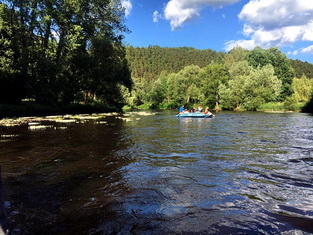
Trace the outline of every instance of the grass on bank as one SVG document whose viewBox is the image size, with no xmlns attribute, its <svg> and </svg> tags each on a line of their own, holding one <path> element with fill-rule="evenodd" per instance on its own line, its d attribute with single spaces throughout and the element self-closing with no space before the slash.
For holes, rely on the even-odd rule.
<svg viewBox="0 0 313 235">
<path fill-rule="evenodd" d="M 285 103 L 279 102 L 272 102 L 261 105 L 257 110 L 257 111 L 261 111 L 276 112 L 290 112 L 288 111 L 297 112 L 301 112 L 304 108 L 306 104 L 307 103 L 299 103 L 283 102 Z"/>
<path fill-rule="evenodd" d="M 157 109 L 169 109 L 167 110 L 173 109 L 177 109 L 181 106 L 180 105 L 171 103 L 165 103 L 157 104 L 145 103 L 147 104 L 142 104 L 138 106 L 134 107 L 128 106 L 130 105 L 125 105 L 123 108 L 123 110 L 127 110 L 136 109 L 142 110 Z"/>
</svg>

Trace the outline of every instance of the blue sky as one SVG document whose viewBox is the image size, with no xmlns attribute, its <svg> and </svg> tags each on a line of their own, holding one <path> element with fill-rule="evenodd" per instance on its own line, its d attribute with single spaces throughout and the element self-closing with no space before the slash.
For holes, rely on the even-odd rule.
<svg viewBox="0 0 313 235">
<path fill-rule="evenodd" d="M 126 34 L 124 41 L 126 45 L 131 45 L 135 47 L 146 47 L 150 45 L 158 45 L 162 47 L 180 47 L 185 46 L 200 49 L 212 49 L 216 51 L 222 51 L 226 52 L 238 45 L 248 49 L 252 49 L 256 46 L 261 46 L 262 48 L 277 47 L 286 54 L 290 59 L 297 59 L 313 63 L 313 0 L 195 0 L 121 0 L 122 4 L 126 10 L 126 25 L 131 30 L 131 34 Z"/>
</svg>

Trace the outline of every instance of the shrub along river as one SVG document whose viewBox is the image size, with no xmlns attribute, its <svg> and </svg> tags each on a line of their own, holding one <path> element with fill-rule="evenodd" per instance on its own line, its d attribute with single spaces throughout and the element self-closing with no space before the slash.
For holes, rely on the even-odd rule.
<svg viewBox="0 0 313 235">
<path fill-rule="evenodd" d="M 214 119 L 182 119 L 175 117 L 175 112 L 169 111 L 160 112 L 141 112 L 127 113 L 124 117 L 112 116 L 51 117 L 44 119 L 37 118 L 30 122 L 12 126 L 4 123 L 0 128 L 0 162 L 2 169 L 3 193 L 9 234 L 180 234 L 189 233 L 214 234 L 292 234 L 313 233 L 313 117 L 307 114 L 291 113 L 286 114 L 249 112 L 245 113 L 224 112 L 218 113 Z"/>
</svg>

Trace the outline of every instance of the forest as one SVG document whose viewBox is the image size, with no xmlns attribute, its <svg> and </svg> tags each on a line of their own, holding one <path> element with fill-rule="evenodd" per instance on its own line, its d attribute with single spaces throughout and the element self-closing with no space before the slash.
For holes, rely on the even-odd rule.
<svg viewBox="0 0 313 235">
<path fill-rule="evenodd" d="M 87 104 L 94 102 L 98 102 L 104 105 L 119 108 L 123 105 L 120 85 L 130 89 L 132 85 L 130 73 L 125 55 L 126 51 L 122 42 L 124 33 L 129 32 L 124 22 L 124 10 L 119 0 L 66 0 L 62 1 L 56 0 L 43 1 L 39 0 L 6 0 L 0 4 L 0 104 L 21 104 L 22 100 L 31 100 L 43 105 L 50 106 L 67 105 L 75 102 Z"/>
<path fill-rule="evenodd" d="M 145 48 L 126 47 L 126 56 L 130 67 L 133 83 L 133 91 L 124 93 L 127 103 L 131 107 L 174 108 L 184 104 L 190 107 L 200 104 L 207 106 L 211 109 L 244 110 L 256 110 L 277 108 L 281 110 L 298 111 L 308 108 L 308 103 L 312 97 L 313 89 L 313 64 L 301 61 L 288 59 L 285 54 L 276 48 L 263 49 L 259 47 L 249 50 L 238 47 L 227 53 L 217 52 L 210 50 L 199 50 L 187 47 L 179 48 L 162 48 L 158 46 L 152 46 Z"/>
<path fill-rule="evenodd" d="M 307 110 L 312 107 L 313 73 L 313 65 L 299 60 L 290 60 L 277 48 L 263 49 L 259 47 L 249 51 L 239 47 L 227 52 L 217 52 L 211 49 L 201 50 L 189 47 L 171 48 L 163 48 L 158 46 L 140 47 L 125 46 L 124 33 L 130 33 L 125 23 L 125 12 L 119 0 L 62 0 L 39 1 L 35 0 L 7 0 L 0 3 L 0 112 L 5 105 L 19 105 L 30 102 L 48 107 L 59 107 L 73 104 L 90 105 L 113 108 L 120 110 L 124 107 L 137 108 L 176 108 L 184 103 L 188 107 L 201 104 L 217 110 L 223 109 L 234 110 L 258 110 L 272 106 L 280 107 L 285 110 Z"/>
</svg>

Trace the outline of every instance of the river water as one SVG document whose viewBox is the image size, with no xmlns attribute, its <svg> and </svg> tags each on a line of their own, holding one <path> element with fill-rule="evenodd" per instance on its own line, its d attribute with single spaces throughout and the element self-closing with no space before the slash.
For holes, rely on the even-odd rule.
<svg viewBox="0 0 313 235">
<path fill-rule="evenodd" d="M 0 158 L 6 214 L 9 234 L 222 234 L 313 234 L 313 116 L 306 114 L 248 113 L 221 112 L 211 119 L 180 119 L 175 116 L 175 112 L 164 111 L 155 113 L 129 113 L 125 120 L 112 117 L 75 123 L 44 123 L 50 128 L 34 129 L 26 125 L 11 127 L 0 127 Z"/>
</svg>

